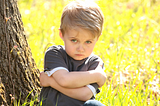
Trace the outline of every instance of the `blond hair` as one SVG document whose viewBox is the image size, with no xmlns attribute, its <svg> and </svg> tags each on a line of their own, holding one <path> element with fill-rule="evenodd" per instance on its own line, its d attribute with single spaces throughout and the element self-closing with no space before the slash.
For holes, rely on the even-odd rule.
<svg viewBox="0 0 160 106">
<path fill-rule="evenodd" d="M 65 32 L 69 29 L 81 28 L 89 31 L 95 36 L 93 37 L 98 36 L 100 36 L 101 35 L 103 26 L 104 18 L 103 14 L 100 8 L 97 4 L 93 2 L 81 1 L 74 1 L 70 3 L 64 8 L 61 18 L 61 22 L 60 29 L 62 33 L 63 36 Z"/>
</svg>

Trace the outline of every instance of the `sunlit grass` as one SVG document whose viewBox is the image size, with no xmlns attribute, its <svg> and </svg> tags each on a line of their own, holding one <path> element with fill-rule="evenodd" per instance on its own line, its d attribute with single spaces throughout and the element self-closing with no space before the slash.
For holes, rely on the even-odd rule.
<svg viewBox="0 0 160 106">
<path fill-rule="evenodd" d="M 107 106 L 158 106 L 160 103 L 160 16 L 160 1 L 156 0 L 151 1 L 145 0 L 137 0 L 133 1 L 121 0 L 95 0 L 101 8 L 104 14 L 105 18 L 104 29 L 102 34 L 99 40 L 94 49 L 94 53 L 100 56 L 103 60 L 105 64 L 107 79 L 106 83 L 101 89 L 101 93 L 98 94 L 96 99 L 99 100 Z M 33 0 L 20 0 L 19 5 L 26 34 L 33 56 L 39 69 L 43 72 L 43 63 L 44 55 L 46 48 L 54 44 L 63 44 L 62 40 L 59 37 L 58 30 L 60 23 L 61 14 L 64 6 L 70 1 L 66 0 L 41 0 L 37 1 Z"/>
</svg>

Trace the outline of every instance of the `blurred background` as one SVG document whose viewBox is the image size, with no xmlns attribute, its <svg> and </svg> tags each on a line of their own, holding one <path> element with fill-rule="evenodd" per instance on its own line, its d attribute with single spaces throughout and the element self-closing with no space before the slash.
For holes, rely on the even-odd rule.
<svg viewBox="0 0 160 106">
<path fill-rule="evenodd" d="M 107 80 L 105 86 L 101 88 L 102 93 L 98 94 L 96 99 L 102 102 L 107 105 L 113 106 L 117 105 L 124 106 L 134 105 L 136 106 L 143 105 L 158 106 L 160 103 L 160 0 L 94 0 L 99 5 L 103 12 L 105 20 L 104 25 L 103 32 L 93 52 L 101 57 L 105 64 L 105 71 L 107 75 Z M 63 43 L 59 36 L 59 30 L 61 16 L 63 9 L 71 0 L 18 0 L 18 4 L 22 18 L 27 39 L 31 49 L 33 57 L 34 58 L 38 68 L 43 72 L 43 66 L 44 54 L 47 48 L 52 45 L 58 45 Z"/>
</svg>

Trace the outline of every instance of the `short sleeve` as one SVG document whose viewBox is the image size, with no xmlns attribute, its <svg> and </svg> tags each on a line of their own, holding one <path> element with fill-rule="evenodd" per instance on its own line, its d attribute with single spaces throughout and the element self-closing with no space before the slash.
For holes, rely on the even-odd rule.
<svg viewBox="0 0 160 106">
<path fill-rule="evenodd" d="M 93 55 L 93 56 L 89 58 L 88 62 L 89 66 L 89 69 L 87 70 L 93 70 L 104 71 L 105 67 L 104 69 L 104 64 L 101 58 L 95 55 Z M 93 97 L 91 98 L 94 98 L 96 94 L 100 92 L 100 90 L 98 88 L 98 84 L 96 83 L 92 83 L 94 84 L 91 84 L 88 86 L 91 90 L 93 94 Z"/>
<path fill-rule="evenodd" d="M 104 63 L 101 58 L 97 56 L 92 56 L 94 57 L 90 58 L 89 65 L 89 69 L 87 70 L 95 70 L 104 71 L 105 67 L 104 69 Z"/>
<path fill-rule="evenodd" d="M 91 84 L 86 86 L 92 91 L 93 95 L 92 99 L 93 98 L 95 98 L 96 94 L 100 92 L 97 92 L 98 88 L 98 85 L 95 83 Z"/>
<path fill-rule="evenodd" d="M 45 54 L 44 63 L 44 69 L 48 75 L 49 76 L 53 74 L 54 72 L 60 69 L 66 69 L 68 72 L 68 68 L 65 62 L 64 56 L 65 58 L 65 52 L 61 46 L 60 47 L 54 46 L 51 47 L 49 47 Z"/>
</svg>

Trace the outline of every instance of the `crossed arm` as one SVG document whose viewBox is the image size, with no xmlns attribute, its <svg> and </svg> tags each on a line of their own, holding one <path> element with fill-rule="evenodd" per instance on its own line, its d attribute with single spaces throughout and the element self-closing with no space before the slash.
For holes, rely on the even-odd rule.
<svg viewBox="0 0 160 106">
<path fill-rule="evenodd" d="M 77 99 L 82 101 L 86 101 L 90 99 L 92 96 L 93 95 L 90 89 L 87 87 L 86 86 L 77 88 L 66 88 L 59 85 L 52 76 L 50 77 L 46 74 L 43 72 L 41 73 L 40 74 L 40 80 L 41 86 L 46 87 L 50 86 L 55 89 L 68 96 L 72 98 Z"/>
<path fill-rule="evenodd" d="M 90 99 L 93 95 L 92 91 L 85 85 L 87 85 L 93 83 L 97 83 L 99 86 L 100 88 L 105 83 L 106 77 L 105 73 L 101 71 L 93 71 L 75 72 L 69 72 L 65 70 L 62 69 L 55 72 L 51 77 L 47 76 L 43 71 L 40 76 L 40 80 L 41 86 L 45 87 L 50 86 L 55 89 L 68 96 L 79 100 L 85 101 Z"/>
<path fill-rule="evenodd" d="M 93 70 L 89 71 L 71 72 L 69 72 L 65 70 L 61 69 L 63 70 L 59 70 L 57 71 L 53 74 L 52 75 L 58 84 L 63 87 L 70 88 L 74 88 L 81 87 L 92 83 L 96 83 L 100 86 L 99 87 L 103 86 L 104 82 L 105 84 L 106 78 L 105 73 L 102 71 L 100 71 L 96 70 L 98 71 Z"/>
</svg>

